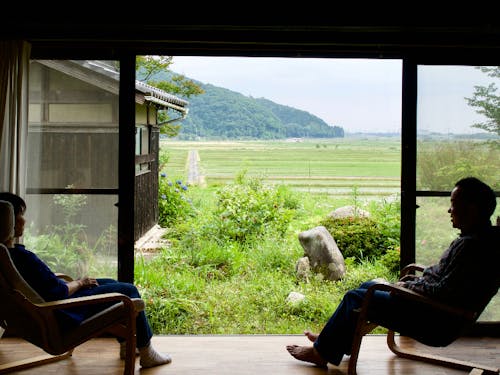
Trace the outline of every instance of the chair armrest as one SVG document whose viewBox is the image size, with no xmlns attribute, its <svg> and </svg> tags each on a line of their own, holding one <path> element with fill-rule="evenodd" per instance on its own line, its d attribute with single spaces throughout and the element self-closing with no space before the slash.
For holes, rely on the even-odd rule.
<svg viewBox="0 0 500 375">
<path fill-rule="evenodd" d="M 138 312 L 137 308 L 141 309 L 141 304 L 137 302 L 125 295 L 120 293 L 107 293 L 91 296 L 78 297 L 52 301 L 41 303 L 35 303 L 34 305 L 41 309 L 50 310 L 56 310 L 92 304 L 96 304 L 114 302 L 123 302 L 127 309 L 130 309 Z"/>
<path fill-rule="evenodd" d="M 136 312 L 140 312 L 145 310 L 145 303 L 143 299 L 139 298 L 132 298 L 132 303 L 133 301 L 134 307 Z"/>
<path fill-rule="evenodd" d="M 406 288 L 394 284 L 386 283 L 378 283 L 371 286 L 368 290 L 363 305 L 363 309 L 367 307 L 375 291 L 384 291 L 399 295 L 405 298 L 428 305 L 431 307 L 467 320 L 470 321 L 474 321 L 477 317 L 477 313 L 466 310 L 445 304 Z"/>
</svg>

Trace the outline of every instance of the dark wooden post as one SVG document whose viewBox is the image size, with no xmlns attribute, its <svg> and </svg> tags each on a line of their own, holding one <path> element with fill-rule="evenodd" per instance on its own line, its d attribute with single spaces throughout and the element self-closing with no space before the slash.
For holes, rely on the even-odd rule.
<svg viewBox="0 0 500 375">
<path fill-rule="evenodd" d="M 135 184 L 135 55 L 126 55 L 120 58 L 120 78 L 119 101 L 119 191 L 118 214 L 118 278 L 120 281 L 133 282 L 134 276 L 134 206 Z"/>
<path fill-rule="evenodd" d="M 417 125 L 417 64 L 410 60 L 404 58 L 403 63 L 402 96 L 402 144 L 401 177 L 401 233 L 400 237 L 401 253 L 401 268 L 408 264 L 415 262 L 415 246 L 416 206 L 416 171 Z"/>
</svg>

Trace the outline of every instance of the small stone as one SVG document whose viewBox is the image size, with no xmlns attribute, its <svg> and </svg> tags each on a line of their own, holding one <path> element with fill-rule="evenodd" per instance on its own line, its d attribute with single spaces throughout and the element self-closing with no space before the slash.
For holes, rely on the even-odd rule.
<svg viewBox="0 0 500 375">
<path fill-rule="evenodd" d="M 293 304 L 296 304 L 304 300 L 306 296 L 298 292 L 290 292 L 287 298 L 286 297 L 286 302 Z"/>
</svg>

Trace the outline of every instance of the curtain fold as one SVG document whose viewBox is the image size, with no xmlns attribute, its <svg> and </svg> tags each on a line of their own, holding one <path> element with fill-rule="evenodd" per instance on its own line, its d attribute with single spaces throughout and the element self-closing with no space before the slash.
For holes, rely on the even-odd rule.
<svg viewBox="0 0 500 375">
<path fill-rule="evenodd" d="M 26 165 L 28 122 L 28 92 L 29 64 L 31 45 L 25 41 L 11 41 L 0 41 L 0 190 L 13 192 L 21 196 L 25 196 L 26 180 Z"/>
</svg>

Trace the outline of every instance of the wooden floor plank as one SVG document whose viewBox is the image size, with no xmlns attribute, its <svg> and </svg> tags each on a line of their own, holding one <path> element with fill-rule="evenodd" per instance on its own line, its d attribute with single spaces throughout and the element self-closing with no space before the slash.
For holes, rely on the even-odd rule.
<svg viewBox="0 0 500 375">
<path fill-rule="evenodd" d="M 147 375 L 205 375 L 209 374 L 226 375 L 262 375 L 266 374 L 281 375 L 343 375 L 347 373 L 347 356 L 339 367 L 331 366 L 326 370 L 298 361 L 289 355 L 285 348 L 287 344 L 308 345 L 306 338 L 300 335 L 237 335 L 231 336 L 209 335 L 186 336 L 182 335 L 154 336 L 153 341 L 156 348 L 173 356 L 172 364 L 149 369 L 141 369 L 137 360 L 136 367 L 136 374 Z M 123 370 L 123 362 L 118 359 L 119 345 L 113 338 L 98 338 L 86 343 L 75 349 L 72 358 L 26 370 L 16 372 L 17 374 L 58 375 L 121 375 Z M 358 375 L 456 375 L 465 375 L 465 372 L 399 358 L 390 352 L 386 344 L 384 335 L 367 335 L 363 341 L 358 362 Z M 431 349 L 433 354 L 454 355 L 459 359 L 473 361 L 496 367 L 500 367 L 500 339 L 492 338 L 462 338 L 447 348 Z M 44 352 L 18 338 L 0 338 L 0 363 L 35 356 Z M 401 344 L 422 347 L 410 340 L 402 340 Z"/>
</svg>

